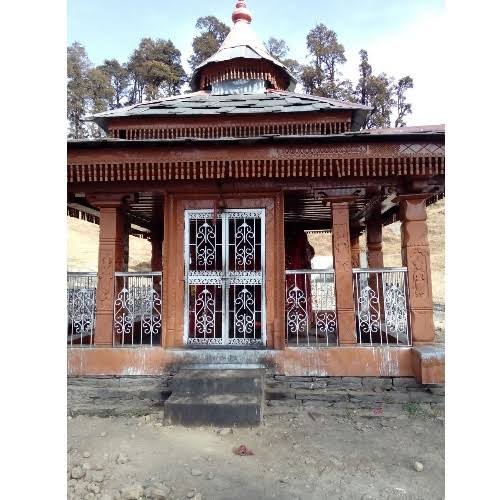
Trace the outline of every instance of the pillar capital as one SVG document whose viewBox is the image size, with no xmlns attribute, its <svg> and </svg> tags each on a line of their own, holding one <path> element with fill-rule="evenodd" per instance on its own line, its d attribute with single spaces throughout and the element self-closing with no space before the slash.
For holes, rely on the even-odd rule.
<svg viewBox="0 0 500 500">
<path fill-rule="evenodd" d="M 433 194 L 425 193 L 416 193 L 414 194 L 399 194 L 395 201 L 399 203 L 400 209 L 401 220 L 412 221 L 424 221 L 427 219 L 426 208 L 426 200 Z"/>
<path fill-rule="evenodd" d="M 133 200 L 134 196 L 130 194 L 118 193 L 90 193 L 86 195 L 87 201 L 94 206 L 99 209 L 108 208 L 124 208 Z"/>
</svg>

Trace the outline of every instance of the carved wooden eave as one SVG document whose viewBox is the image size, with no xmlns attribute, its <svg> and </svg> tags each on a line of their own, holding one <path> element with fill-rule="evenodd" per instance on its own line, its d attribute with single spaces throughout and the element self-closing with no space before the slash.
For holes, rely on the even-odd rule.
<svg viewBox="0 0 500 500">
<path fill-rule="evenodd" d="M 445 172 L 445 151 L 443 134 L 410 135 L 402 137 L 373 136 L 361 137 L 354 135 L 316 137 L 265 137 L 246 139 L 146 141 L 124 141 L 114 140 L 92 141 L 76 141 L 68 143 L 68 183 L 108 183 L 128 181 L 210 180 L 271 178 L 343 178 L 347 177 L 442 176 Z"/>
</svg>

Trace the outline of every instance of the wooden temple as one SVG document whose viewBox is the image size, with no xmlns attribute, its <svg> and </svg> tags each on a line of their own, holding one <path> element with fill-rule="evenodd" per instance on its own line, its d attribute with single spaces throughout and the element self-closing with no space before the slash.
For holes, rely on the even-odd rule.
<svg viewBox="0 0 500 500">
<path fill-rule="evenodd" d="M 361 130 L 370 109 L 363 105 L 293 92 L 297 83 L 288 69 L 270 55 L 251 28 L 252 18 L 244 2 L 238 0 L 233 15 L 234 26 L 217 53 L 195 69 L 191 84 L 193 92 L 113 110 L 88 117 L 107 133 L 103 140 L 68 140 L 68 214 L 99 223 L 98 273 L 68 273 L 68 374 L 72 376 L 118 375 L 161 375 L 175 366 L 195 362 L 260 363 L 276 373 L 287 375 L 416 377 L 422 383 L 444 382 L 444 353 L 435 343 L 429 243 L 427 236 L 426 207 L 444 195 L 445 159 L 445 133 L 443 125 Z M 152 241 L 151 273 L 128 273 L 128 234 L 137 234 Z M 308 231 L 331 231 L 333 268 L 312 269 Z M 385 268 L 382 241 L 383 227 L 400 220 L 402 268 Z M 361 268 L 359 238 L 366 232 L 368 265 Z"/>
</svg>

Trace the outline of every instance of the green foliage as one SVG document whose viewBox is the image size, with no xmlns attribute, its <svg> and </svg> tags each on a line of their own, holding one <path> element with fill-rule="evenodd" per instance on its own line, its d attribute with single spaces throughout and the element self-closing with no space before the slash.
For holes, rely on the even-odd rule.
<svg viewBox="0 0 500 500">
<path fill-rule="evenodd" d="M 110 84 L 113 89 L 113 96 L 109 103 L 109 107 L 113 110 L 122 106 L 122 102 L 126 95 L 126 92 L 129 86 L 130 80 L 130 76 L 127 67 L 121 64 L 115 59 L 106 59 L 103 65 L 99 66 L 99 69 L 106 73 Z"/>
<path fill-rule="evenodd" d="M 67 48 L 67 116 L 69 127 L 69 137 L 78 139 L 87 137 L 88 133 L 81 119 L 86 114 L 87 102 L 87 74 L 91 66 L 91 64 L 84 47 L 78 42 L 74 42 L 71 46 Z"/>
<path fill-rule="evenodd" d="M 289 48 L 284 39 L 277 39 L 274 37 L 270 37 L 268 41 L 264 43 L 265 46 L 271 56 L 281 62 L 285 59 L 289 51 Z"/>
<path fill-rule="evenodd" d="M 395 123 L 395 127 L 402 127 L 406 125 L 406 123 L 404 120 L 405 116 L 412 113 L 412 105 L 406 102 L 406 94 L 407 90 L 413 88 L 413 80 L 410 76 L 406 76 L 399 80 L 396 85 L 395 90 L 397 105 L 397 117 Z"/>
<path fill-rule="evenodd" d="M 311 64 L 304 66 L 302 70 L 301 80 L 306 92 L 315 95 L 337 99 L 353 99 L 352 84 L 349 80 L 340 80 L 341 75 L 340 68 L 346 61 L 344 46 L 338 40 L 337 34 L 323 24 L 318 24 L 307 34 L 307 47 L 311 61 Z"/>
<path fill-rule="evenodd" d="M 229 27 L 214 16 L 199 17 L 195 26 L 200 31 L 199 35 L 194 38 L 192 44 L 193 53 L 188 62 L 192 70 L 193 70 L 217 51 L 229 33 L 230 29 Z"/>
<path fill-rule="evenodd" d="M 182 86 L 187 80 L 186 74 L 181 63 L 181 53 L 170 40 L 143 38 L 130 57 L 127 67 L 133 84 L 129 94 L 129 100 L 131 104 L 153 99 L 179 94 Z"/>
</svg>

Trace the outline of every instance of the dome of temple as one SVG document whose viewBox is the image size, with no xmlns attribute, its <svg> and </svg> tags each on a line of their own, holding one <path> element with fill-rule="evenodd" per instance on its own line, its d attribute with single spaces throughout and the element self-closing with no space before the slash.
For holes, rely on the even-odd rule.
<svg viewBox="0 0 500 500">
<path fill-rule="evenodd" d="M 197 67 L 193 74 L 191 86 L 194 91 L 212 88 L 213 93 L 215 86 L 218 90 L 214 93 L 237 93 L 238 88 L 250 89 L 254 88 L 258 93 L 266 89 L 286 90 L 294 91 L 297 81 L 286 66 L 271 56 L 264 44 L 260 41 L 251 27 L 252 16 L 244 1 L 238 1 L 232 15 L 234 25 L 227 37 L 217 52 Z"/>
</svg>

